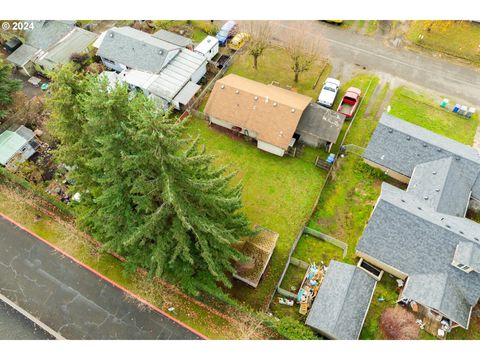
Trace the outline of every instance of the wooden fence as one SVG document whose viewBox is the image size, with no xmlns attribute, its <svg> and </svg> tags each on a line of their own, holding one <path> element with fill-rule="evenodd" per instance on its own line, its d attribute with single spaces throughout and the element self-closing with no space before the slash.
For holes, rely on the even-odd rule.
<svg viewBox="0 0 480 360">
<path fill-rule="evenodd" d="M 308 234 L 314 237 L 332 244 L 342 249 L 343 251 L 343 258 L 345 258 L 347 254 L 348 250 L 348 244 L 337 239 L 331 236 L 310 228 L 309 227 L 305 227 L 304 233 Z"/>
</svg>

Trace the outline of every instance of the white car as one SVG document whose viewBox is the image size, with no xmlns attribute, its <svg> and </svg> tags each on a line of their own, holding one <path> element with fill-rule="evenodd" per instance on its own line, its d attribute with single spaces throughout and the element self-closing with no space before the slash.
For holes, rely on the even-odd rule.
<svg viewBox="0 0 480 360">
<path fill-rule="evenodd" d="M 327 78 L 323 86 L 318 98 L 317 102 L 318 104 L 328 108 L 331 108 L 334 102 L 340 87 L 340 81 L 336 79 L 332 78 Z"/>
</svg>

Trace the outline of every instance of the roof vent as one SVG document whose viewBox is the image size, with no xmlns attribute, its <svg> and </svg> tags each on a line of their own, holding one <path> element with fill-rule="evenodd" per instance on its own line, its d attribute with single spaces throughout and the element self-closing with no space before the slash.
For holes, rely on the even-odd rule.
<svg viewBox="0 0 480 360">
<path fill-rule="evenodd" d="M 224 89 L 225 87 L 226 86 L 222 84 L 221 87 L 221 89 Z"/>
<path fill-rule="evenodd" d="M 291 111 L 293 114 L 295 111 L 295 109 L 292 108 Z"/>
<path fill-rule="evenodd" d="M 158 53 L 160 55 L 164 54 L 163 53 L 163 50 L 159 50 Z"/>
<path fill-rule="evenodd" d="M 455 159 L 456 160 L 460 160 L 460 157 L 456 156 Z"/>
<path fill-rule="evenodd" d="M 235 94 L 239 94 L 239 90 L 237 90 L 236 89 Z"/>
<path fill-rule="evenodd" d="M 446 227 L 450 229 L 452 227 L 450 225 L 446 224 Z"/>
<path fill-rule="evenodd" d="M 401 199 L 401 202 L 405 203 L 406 201 L 403 199 Z"/>
<path fill-rule="evenodd" d="M 389 128 L 391 129 L 388 129 L 389 134 L 390 133 L 393 133 L 393 129 Z"/>
<path fill-rule="evenodd" d="M 459 233 L 463 235 L 464 235 L 464 232 L 460 230 Z"/>
<path fill-rule="evenodd" d="M 442 150 L 443 149 L 437 148 L 437 152 L 441 152 Z"/>
<path fill-rule="evenodd" d="M 438 188 L 434 190 L 436 191 L 434 192 L 440 192 L 440 189 Z"/>
<path fill-rule="evenodd" d="M 432 174 L 435 175 L 437 174 L 437 171 L 432 171 Z"/>
<path fill-rule="evenodd" d="M 426 148 L 427 146 L 427 144 L 425 143 L 423 143 L 423 147 Z"/>
<path fill-rule="evenodd" d="M 409 137 L 408 135 L 406 139 L 409 141 L 411 139 L 410 135 Z"/>
<path fill-rule="evenodd" d="M 421 207 L 417 207 L 418 210 L 422 210 L 422 208 Z"/>
<path fill-rule="evenodd" d="M 479 241 L 480 241 L 480 239 L 476 237 L 474 237 L 474 240 Z"/>
<path fill-rule="evenodd" d="M 275 103 L 274 101 L 273 106 L 276 107 L 277 105 L 276 101 Z"/>
<path fill-rule="evenodd" d="M 112 32 L 110 32 L 109 35 L 110 38 L 113 38 L 114 37 L 114 33 Z"/>
<path fill-rule="evenodd" d="M 258 96 L 255 96 L 254 99 L 256 102 L 258 100 Z"/>
<path fill-rule="evenodd" d="M 424 200 L 428 200 L 429 198 L 426 194 L 424 197 Z"/>
</svg>

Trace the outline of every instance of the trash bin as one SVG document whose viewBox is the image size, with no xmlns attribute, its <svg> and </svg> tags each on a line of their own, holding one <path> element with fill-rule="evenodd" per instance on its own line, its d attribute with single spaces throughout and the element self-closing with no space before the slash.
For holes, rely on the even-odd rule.
<svg viewBox="0 0 480 360">
<path fill-rule="evenodd" d="M 459 110 L 461 106 L 460 104 L 456 104 L 453 109 L 452 111 L 455 113 L 457 113 Z"/>
<path fill-rule="evenodd" d="M 467 106 L 463 106 L 465 105 L 461 106 L 459 110 L 458 109 L 458 114 L 462 115 L 466 115 L 467 111 Z"/>
<path fill-rule="evenodd" d="M 449 100 L 447 99 L 443 99 L 440 104 L 440 105 L 442 108 L 446 108 L 446 107 L 448 104 Z"/>
<path fill-rule="evenodd" d="M 469 118 L 470 118 L 475 114 L 476 110 L 475 108 L 471 107 L 467 110 L 466 117 Z"/>
</svg>

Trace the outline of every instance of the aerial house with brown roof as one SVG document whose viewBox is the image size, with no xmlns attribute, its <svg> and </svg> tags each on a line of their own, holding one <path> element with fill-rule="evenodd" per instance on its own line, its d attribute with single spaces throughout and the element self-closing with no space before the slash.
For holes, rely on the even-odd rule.
<svg viewBox="0 0 480 360">
<path fill-rule="evenodd" d="M 216 82 L 205 108 L 205 113 L 208 119 L 212 123 L 247 136 L 256 140 L 258 148 L 282 157 L 295 142 L 294 134 L 304 111 L 310 104 L 311 98 L 271 84 L 267 85 L 232 74 L 230 74 Z"/>
</svg>

